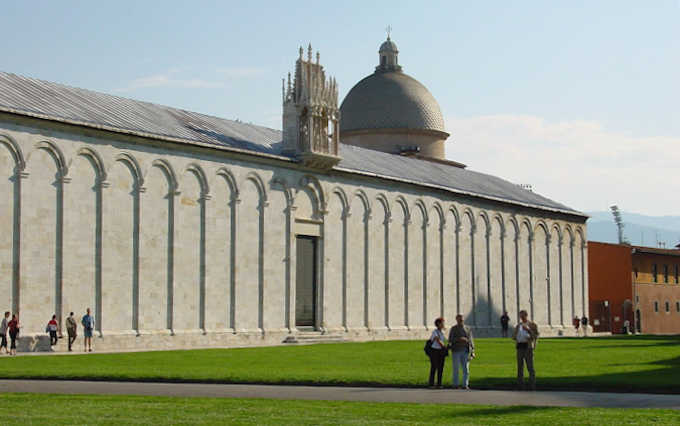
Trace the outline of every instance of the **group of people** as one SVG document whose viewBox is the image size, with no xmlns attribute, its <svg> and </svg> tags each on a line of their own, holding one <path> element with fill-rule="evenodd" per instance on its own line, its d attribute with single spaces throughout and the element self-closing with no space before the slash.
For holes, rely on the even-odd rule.
<svg viewBox="0 0 680 426">
<path fill-rule="evenodd" d="M 12 314 L 10 319 L 10 312 L 6 311 L 0 326 L 0 353 L 4 350 L 4 354 L 16 355 L 16 342 L 21 326 L 18 318 L 18 314 Z M 87 308 L 86 313 L 81 319 L 81 324 L 83 328 L 84 342 L 84 352 L 92 352 L 92 338 L 95 325 L 94 317 L 92 316 L 90 308 Z M 50 337 L 50 346 L 55 346 L 58 342 L 61 332 L 60 327 L 55 313 L 47 324 L 46 331 Z M 77 337 L 77 322 L 72 311 L 66 319 L 66 326 L 68 337 L 68 351 L 71 352 L 73 344 Z M 8 350 L 7 334 L 11 342 Z"/>
<path fill-rule="evenodd" d="M 430 338 L 426 343 L 425 350 L 430 360 L 429 388 L 441 388 L 443 372 L 446 358 L 451 351 L 453 369 L 452 378 L 452 387 L 456 389 L 469 389 L 470 361 L 475 358 L 475 350 L 474 341 L 471 329 L 465 325 L 463 316 L 459 314 L 456 317 L 456 324 L 449 331 L 447 340 L 445 333 L 446 328 L 444 318 L 437 318 L 434 323 L 436 327 Z M 515 342 L 517 359 L 517 381 L 519 389 L 527 389 L 524 379 L 524 370 L 525 364 L 529 375 L 528 389 L 535 390 L 534 352 L 539 334 L 538 327 L 533 321 L 529 320 L 527 311 L 523 310 L 519 314 L 520 320 L 513 332 L 512 338 Z M 509 318 L 506 311 L 500 319 L 504 337 L 508 336 Z M 460 371 L 462 371 L 462 381 L 459 381 L 460 377 Z"/>
<path fill-rule="evenodd" d="M 582 334 L 579 331 L 580 327 L 581 329 L 584 337 L 587 337 L 587 333 L 589 322 L 588 318 L 584 315 L 581 319 L 577 316 L 575 316 L 573 320 L 573 325 L 575 329 L 577 337 L 578 336 Z"/>
<path fill-rule="evenodd" d="M 18 316 L 13 313 L 10 320 L 10 312 L 6 311 L 0 325 L 0 354 L 4 350 L 4 354 L 16 355 L 16 341 L 20 327 L 18 320 Z M 8 350 L 8 343 L 7 339 L 8 333 L 10 338 L 10 346 Z"/>
</svg>

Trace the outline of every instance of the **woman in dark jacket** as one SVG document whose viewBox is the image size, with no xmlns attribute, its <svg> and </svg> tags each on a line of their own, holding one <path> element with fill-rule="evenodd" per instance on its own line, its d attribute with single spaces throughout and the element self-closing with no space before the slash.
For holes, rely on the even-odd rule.
<svg viewBox="0 0 680 426">
<path fill-rule="evenodd" d="M 436 327 L 430 338 L 431 346 L 431 350 L 429 356 L 431 365 L 429 377 L 429 384 L 430 388 L 435 388 L 434 382 L 435 372 L 437 375 L 437 388 L 442 388 L 442 378 L 445 359 L 448 354 L 448 352 L 444 330 L 445 330 L 445 322 L 444 318 L 437 318 L 434 323 Z"/>
<path fill-rule="evenodd" d="M 9 333 L 11 342 L 10 349 L 10 355 L 16 355 L 16 340 L 19 333 L 20 326 L 18 320 L 18 316 L 14 313 L 11 320 L 8 325 Z"/>
</svg>

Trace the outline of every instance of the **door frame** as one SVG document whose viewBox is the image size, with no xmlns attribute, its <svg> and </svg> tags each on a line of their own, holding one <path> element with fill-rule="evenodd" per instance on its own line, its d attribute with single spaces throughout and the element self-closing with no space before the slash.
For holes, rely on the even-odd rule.
<svg viewBox="0 0 680 426">
<path fill-rule="evenodd" d="M 293 321 L 295 328 L 299 331 L 316 331 L 320 330 L 320 275 L 319 258 L 320 260 L 320 245 L 321 237 L 315 235 L 295 234 L 295 248 L 296 262 L 295 269 L 297 272 L 297 264 L 300 260 L 297 255 L 297 244 L 299 239 L 311 240 L 313 244 L 313 257 L 312 261 L 313 273 L 313 295 L 312 297 L 313 305 L 312 309 L 313 313 L 313 326 L 298 326 L 296 313 L 297 309 L 297 281 L 298 277 L 296 271 L 295 282 L 295 294 L 293 316 Z"/>
</svg>

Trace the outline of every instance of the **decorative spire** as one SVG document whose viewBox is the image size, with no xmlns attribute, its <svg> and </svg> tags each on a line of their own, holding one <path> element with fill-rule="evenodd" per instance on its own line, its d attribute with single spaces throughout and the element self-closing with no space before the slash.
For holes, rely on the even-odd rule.
<svg viewBox="0 0 680 426">
<path fill-rule="evenodd" d="M 320 59 L 320 54 L 317 50 L 316 57 L 316 64 L 319 65 Z"/>
<path fill-rule="evenodd" d="M 311 43 L 309 43 L 308 48 L 308 62 L 312 63 L 312 48 Z"/>
<path fill-rule="evenodd" d="M 301 61 L 303 57 L 303 53 L 304 51 L 301 45 L 299 48 L 299 58 Z"/>
<path fill-rule="evenodd" d="M 390 36 L 392 29 L 391 25 L 388 25 L 385 30 L 386 30 L 387 35 L 387 39 L 388 41 L 390 40 Z"/>
</svg>

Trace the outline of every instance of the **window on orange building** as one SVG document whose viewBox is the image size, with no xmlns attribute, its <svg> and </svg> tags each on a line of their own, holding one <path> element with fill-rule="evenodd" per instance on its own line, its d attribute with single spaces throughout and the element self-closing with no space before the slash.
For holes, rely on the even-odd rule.
<svg viewBox="0 0 680 426">
<path fill-rule="evenodd" d="M 668 280 L 669 274 L 669 269 L 668 265 L 664 265 L 664 282 L 667 283 L 669 282 L 669 278 Z"/>
<path fill-rule="evenodd" d="M 670 304 L 667 300 L 665 303 L 665 307 L 666 313 L 669 313 L 670 311 Z"/>
<path fill-rule="evenodd" d="M 680 312 L 680 301 L 676 301 L 676 310 L 679 314 Z"/>
<path fill-rule="evenodd" d="M 636 268 L 634 268 L 634 273 L 636 280 L 638 277 L 638 269 Z"/>
<path fill-rule="evenodd" d="M 658 302 L 659 301 L 655 301 L 654 304 L 654 312 L 658 312 L 659 307 Z"/>
<path fill-rule="evenodd" d="M 653 264 L 652 267 L 653 280 L 655 283 L 658 282 L 658 277 L 657 264 Z"/>
<path fill-rule="evenodd" d="M 676 264 L 675 267 L 675 283 L 678 284 L 679 282 L 679 275 L 680 269 L 679 265 Z"/>
</svg>

